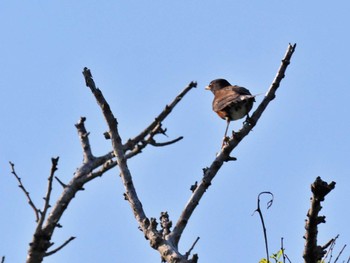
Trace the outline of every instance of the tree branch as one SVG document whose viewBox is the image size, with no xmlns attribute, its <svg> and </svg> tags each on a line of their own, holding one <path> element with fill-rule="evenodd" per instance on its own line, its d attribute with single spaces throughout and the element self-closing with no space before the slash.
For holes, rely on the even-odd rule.
<svg viewBox="0 0 350 263">
<path fill-rule="evenodd" d="M 142 223 L 146 218 L 145 214 L 143 210 L 142 205 L 137 196 L 133 183 L 129 169 L 128 169 L 123 146 L 118 130 L 118 125 L 117 121 L 112 112 L 109 105 L 105 99 L 100 89 L 97 88 L 91 74 L 90 69 L 84 68 L 83 74 L 85 78 L 86 84 L 90 89 L 95 97 L 96 100 L 101 109 L 108 126 L 114 154 L 116 156 L 118 165 L 120 170 L 122 179 L 124 184 L 127 195 L 134 212 L 136 218 L 140 225 L 142 225 Z"/>
<path fill-rule="evenodd" d="M 92 170 L 104 164 L 110 156 L 108 154 L 101 157 L 94 158 L 88 162 L 83 164 L 78 168 L 70 182 L 66 185 L 64 185 L 63 191 L 48 215 L 44 222 L 39 222 L 37 226 L 28 250 L 27 263 L 35 263 L 42 262 L 43 258 L 46 254 L 48 249 L 52 246 L 51 238 L 56 227 L 60 227 L 59 221 L 67 207 L 78 191 L 83 190 L 83 185 L 92 179 L 88 177 Z M 45 205 L 47 212 L 49 208 L 49 198 L 46 197 Z M 49 188 L 50 190 L 52 182 L 49 182 Z M 52 169 L 51 175 L 53 176 L 54 169 Z"/>
<path fill-rule="evenodd" d="M 191 253 L 191 252 L 194 248 L 197 242 L 199 241 L 200 237 L 197 237 L 197 238 L 189 250 L 186 252 L 185 257 L 188 258 Z"/>
<path fill-rule="evenodd" d="M 45 255 L 45 257 L 50 256 L 55 253 L 62 249 L 63 248 L 67 245 L 73 240 L 77 237 L 73 237 L 73 236 L 71 237 L 67 240 L 60 246 L 53 250 L 49 252 L 45 253 L 44 257 Z"/>
<path fill-rule="evenodd" d="M 148 219 L 143 209 L 141 202 L 138 197 L 134 186 L 131 173 L 127 165 L 127 159 L 125 153 L 125 147 L 123 146 L 121 138 L 118 131 L 118 123 L 102 93 L 95 85 L 90 69 L 84 68 L 83 74 L 85 78 L 87 86 L 89 87 L 102 111 L 103 114 L 109 128 L 109 134 L 110 136 L 114 154 L 116 157 L 122 181 L 126 192 L 124 193 L 125 198 L 129 203 L 140 228 L 146 237 L 150 242 L 151 247 L 159 251 L 163 259 L 169 262 L 193 262 L 192 260 L 188 260 L 175 249 L 172 244 L 162 237 L 161 233 L 156 228 L 157 224 L 154 219 Z M 159 120 L 156 120 L 155 124 L 141 137 L 145 136 L 155 129 L 160 124 Z M 134 141 L 141 140 L 143 139 L 138 139 Z M 129 144 L 133 146 L 133 143 Z"/>
<path fill-rule="evenodd" d="M 335 188 L 335 182 L 332 182 L 329 184 L 325 182 L 318 176 L 315 181 L 311 186 L 311 190 L 313 195 L 311 199 L 311 206 L 307 214 L 307 218 L 305 226 L 306 232 L 304 237 L 306 241 L 303 256 L 305 263 L 313 263 L 318 261 L 322 259 L 326 253 L 326 250 L 317 244 L 318 224 L 325 223 L 325 216 L 320 216 L 318 215 L 322 207 L 321 203 L 329 192 Z"/>
<path fill-rule="evenodd" d="M 244 125 L 242 129 L 231 137 L 226 146 L 222 148 L 220 152 L 212 163 L 209 168 L 203 168 L 204 174 L 202 179 L 188 201 L 169 238 L 172 239 L 176 247 L 185 228 L 188 222 L 190 217 L 207 189 L 210 186 L 213 179 L 222 166 L 224 162 L 231 160 L 230 154 L 233 150 L 240 142 L 252 129 L 255 125 L 271 100 L 275 99 L 275 93 L 280 84 L 280 83 L 284 76 L 288 65 L 290 64 L 290 60 L 296 48 L 296 44 L 293 45 L 289 44 L 281 65 L 270 87 L 263 100 L 253 114 Z"/>
<path fill-rule="evenodd" d="M 50 207 L 49 201 L 50 203 L 50 198 L 52 190 L 52 183 L 55 171 L 57 170 L 57 166 L 59 158 L 58 156 L 57 158 L 53 158 L 51 159 L 52 163 L 51 171 L 50 175 L 48 179 L 48 188 L 46 193 L 46 197 L 43 199 L 45 200 L 44 205 L 43 211 L 41 215 L 40 219 L 37 226 L 40 230 L 46 217 L 47 212 Z"/>
<path fill-rule="evenodd" d="M 40 211 L 35 205 L 31 198 L 29 193 L 26 189 L 22 183 L 21 179 L 17 174 L 14 167 L 15 166 L 14 163 L 10 162 L 9 163 L 11 167 L 11 172 L 15 177 L 17 180 L 19 184 L 18 186 L 19 186 L 26 196 L 29 204 L 33 210 L 35 214 L 36 220 L 36 222 L 38 222 L 40 218 L 40 214 L 39 213 Z"/>
<path fill-rule="evenodd" d="M 86 117 L 81 117 L 78 123 L 76 124 L 75 125 L 77 129 L 79 137 L 80 137 L 81 143 L 83 149 L 83 153 L 84 163 L 85 163 L 94 158 L 91 148 L 88 136 L 89 136 L 89 134 L 86 129 L 85 126 Z"/>
<path fill-rule="evenodd" d="M 196 88 L 197 87 L 197 83 L 193 81 L 188 84 L 188 86 L 184 88 L 184 90 L 180 92 L 170 104 L 166 105 L 162 112 L 158 115 L 152 123 L 138 135 L 132 139 L 128 140 L 124 147 L 126 149 L 132 149 L 139 143 L 160 123 L 170 114 L 175 107 L 181 100 L 192 88 Z"/>
<path fill-rule="evenodd" d="M 47 256 L 47 249 L 54 244 L 50 242 L 55 228 L 60 226 L 59 221 L 71 201 L 80 190 L 84 190 L 84 184 L 100 176 L 117 165 L 117 161 L 113 160 L 115 156 L 113 151 L 99 157 L 94 157 L 91 148 L 88 136 L 90 134 L 86 131 L 85 124 L 86 118 L 82 116 L 76 126 L 83 150 L 83 163 L 74 174 L 74 176 L 68 184 L 65 184 L 56 177 L 55 177 L 62 187 L 63 185 L 63 191 L 53 207 L 47 218 L 38 224 L 28 251 L 27 263 L 35 263 L 42 262 L 44 256 Z M 158 116 L 147 128 L 132 140 L 127 142 L 122 148 L 124 152 L 128 152 L 125 156 L 126 160 L 140 153 L 148 145 L 154 142 L 154 136 L 160 133 L 164 133 L 165 130 L 161 129 L 161 123 L 170 113 L 176 105 L 189 90 L 197 85 L 193 82 L 180 93 L 169 106 L 167 105 L 163 111 Z M 85 68 L 83 73 L 85 78 L 86 84 L 94 94 L 97 90 L 89 70 Z M 39 211 L 31 200 L 29 194 L 21 183 L 20 178 L 16 176 L 20 184 L 37 216 L 37 223 L 40 218 Z M 45 198 L 45 216 L 50 206 L 49 200 L 50 195 Z M 179 140 L 179 138 L 169 142 L 163 144 L 165 145 Z M 52 180 L 49 187 L 51 189 Z M 14 166 L 12 166 L 13 170 L 14 173 Z"/>
</svg>

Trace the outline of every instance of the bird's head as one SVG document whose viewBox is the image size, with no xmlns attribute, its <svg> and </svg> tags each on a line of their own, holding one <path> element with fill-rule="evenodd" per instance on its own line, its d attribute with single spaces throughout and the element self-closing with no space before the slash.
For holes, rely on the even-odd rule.
<svg viewBox="0 0 350 263">
<path fill-rule="evenodd" d="M 216 91 L 231 85 L 227 80 L 223 79 L 216 79 L 212 81 L 211 81 L 209 85 L 205 87 L 207 88 L 204 89 L 212 91 L 214 93 Z"/>
</svg>

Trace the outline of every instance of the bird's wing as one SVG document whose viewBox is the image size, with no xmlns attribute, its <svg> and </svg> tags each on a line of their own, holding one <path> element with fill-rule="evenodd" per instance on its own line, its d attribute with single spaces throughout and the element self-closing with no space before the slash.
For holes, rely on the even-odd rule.
<svg viewBox="0 0 350 263">
<path fill-rule="evenodd" d="M 254 96 L 245 88 L 237 86 L 229 86 L 227 87 L 216 91 L 215 96 L 215 98 L 213 102 L 213 109 L 214 111 L 218 111 L 223 110 L 223 109 L 231 104 L 235 103 L 252 98 L 254 98 Z"/>
</svg>

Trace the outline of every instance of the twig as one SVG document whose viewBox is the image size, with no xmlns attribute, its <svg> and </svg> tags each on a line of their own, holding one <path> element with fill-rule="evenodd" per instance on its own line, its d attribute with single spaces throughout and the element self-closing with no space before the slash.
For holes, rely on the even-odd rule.
<svg viewBox="0 0 350 263">
<path fill-rule="evenodd" d="M 343 252 L 346 246 L 346 244 L 345 244 L 339 253 L 337 257 L 334 262 L 335 263 L 336 263 Z"/>
<path fill-rule="evenodd" d="M 267 257 L 266 258 L 268 263 L 270 262 L 269 259 L 268 242 L 267 233 L 265 224 L 264 220 L 260 207 L 260 196 L 264 194 L 267 194 L 271 196 L 271 198 L 269 202 L 267 204 L 267 209 L 270 208 L 273 203 L 274 196 L 271 192 L 265 191 L 267 192 L 262 192 L 258 195 L 257 202 L 257 209 L 253 212 L 258 212 L 262 224 L 264 237 L 265 247 Z"/>
<path fill-rule="evenodd" d="M 328 262 L 329 263 L 331 262 L 333 250 L 336 243 L 337 238 L 338 240 L 339 234 L 334 238 L 333 238 L 328 242 L 327 243 L 327 244 L 322 247 L 323 250 L 329 247 L 327 246 L 331 246 L 330 247 L 327 251 L 325 257 L 324 255 L 323 261 L 325 262 L 328 256 L 330 256 L 330 258 Z"/>
<path fill-rule="evenodd" d="M 73 236 L 71 237 L 67 240 L 60 246 L 53 250 L 46 253 L 45 254 L 44 256 L 46 257 L 51 255 L 57 252 L 63 248 L 67 245 L 73 240 L 77 237 L 73 237 Z"/>
<path fill-rule="evenodd" d="M 40 217 L 39 213 L 39 209 L 37 209 L 37 208 L 33 202 L 28 191 L 26 189 L 22 183 L 21 179 L 17 174 L 14 167 L 15 166 L 14 163 L 10 162 L 9 162 L 12 171 L 11 172 L 15 177 L 17 180 L 19 184 L 19 186 L 22 190 L 26 196 L 29 204 L 32 208 L 34 211 L 36 218 L 36 222 L 38 222 Z"/>
<path fill-rule="evenodd" d="M 285 263 L 286 257 L 284 251 L 285 251 L 283 241 L 283 236 L 281 239 L 281 248 L 283 260 L 283 263 Z"/>
<path fill-rule="evenodd" d="M 303 256 L 305 263 L 312 263 L 322 259 L 326 253 L 325 249 L 318 245 L 317 246 L 318 224 L 325 223 L 325 216 L 320 216 L 318 215 L 321 209 L 321 203 L 329 192 L 335 188 L 335 182 L 332 182 L 329 184 L 325 182 L 318 176 L 315 181 L 311 186 L 312 195 L 311 202 L 311 206 L 307 214 L 307 218 L 305 226 L 306 232 L 304 237 L 306 241 L 305 244 Z"/>
<path fill-rule="evenodd" d="M 289 263 L 293 263 L 291 261 L 287 255 L 286 253 L 285 256 Z"/>
<path fill-rule="evenodd" d="M 222 148 L 221 152 L 217 156 L 210 166 L 210 167 L 204 170 L 203 178 L 185 206 L 169 238 L 173 240 L 175 246 L 177 247 L 179 240 L 191 216 L 207 189 L 211 184 L 211 182 L 225 161 L 230 160 L 230 154 L 232 151 L 240 142 L 252 129 L 255 125 L 269 103 L 275 96 L 275 93 L 281 82 L 285 74 L 286 69 L 295 50 L 297 44 L 291 45 L 290 43 L 284 57 L 282 63 L 274 80 L 265 96 L 264 100 L 260 104 L 251 117 L 248 122 L 244 124 L 243 128 L 231 138 L 226 146 Z"/>
<path fill-rule="evenodd" d="M 88 162 L 90 160 L 94 158 L 91 148 L 88 136 L 89 134 L 86 129 L 85 126 L 85 122 L 86 118 L 85 117 L 81 117 L 78 123 L 76 124 L 75 125 L 77 129 L 81 143 L 83 150 L 83 152 L 84 162 Z"/>
<path fill-rule="evenodd" d="M 62 182 L 56 175 L 55 177 L 54 177 L 63 188 L 66 188 L 68 186 Z"/>
<path fill-rule="evenodd" d="M 192 88 L 196 88 L 197 87 L 197 83 L 193 81 L 189 83 L 187 87 L 185 87 L 183 91 L 182 90 L 171 103 L 165 106 L 163 110 L 148 127 L 135 137 L 132 139 L 128 140 L 126 144 L 124 146 L 125 149 L 132 149 L 148 135 L 152 130 L 168 116 L 175 107 L 181 100 Z"/>
<path fill-rule="evenodd" d="M 159 143 L 153 140 L 150 141 L 150 145 L 157 147 L 161 147 L 176 143 L 177 142 L 181 140 L 182 138 L 183 140 L 183 136 L 181 136 L 173 140 L 165 142 Z"/>
<path fill-rule="evenodd" d="M 5 256 L 2 256 L 1 263 L 4 263 L 5 261 Z"/>
<path fill-rule="evenodd" d="M 46 217 L 47 212 L 50 207 L 50 200 L 52 189 L 52 183 L 55 171 L 57 170 L 57 168 L 59 157 L 55 158 L 51 158 L 52 165 L 50 175 L 48 179 L 48 186 L 46 194 L 46 198 L 45 196 L 44 201 L 45 199 L 43 211 L 41 215 L 41 217 L 38 223 L 38 228 L 40 228 L 41 229 L 43 224 Z"/>
<path fill-rule="evenodd" d="M 199 241 L 200 237 L 197 237 L 196 239 L 189 250 L 185 253 L 185 257 L 188 258 L 191 253 L 191 252 L 194 248 L 197 242 Z"/>
</svg>

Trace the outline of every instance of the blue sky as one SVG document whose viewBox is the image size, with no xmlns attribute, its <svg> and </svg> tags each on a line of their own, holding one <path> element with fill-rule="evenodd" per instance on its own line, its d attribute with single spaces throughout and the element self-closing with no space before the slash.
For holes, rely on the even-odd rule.
<svg viewBox="0 0 350 263">
<path fill-rule="evenodd" d="M 258 215 L 252 216 L 259 191 L 272 191 L 276 201 L 265 214 L 271 253 L 280 248 L 280 238 L 284 237 L 286 252 L 293 262 L 300 262 L 304 243 L 304 221 L 309 204 L 310 193 L 309 186 L 317 176 L 337 183 L 335 190 L 328 196 L 321 212 L 327 216 L 327 223 L 320 226 L 319 243 L 323 244 L 339 233 L 337 249 L 350 242 L 349 217 L 349 140 L 348 103 L 350 80 L 349 74 L 348 33 L 350 4 L 345 0 L 330 3 L 294 1 L 169 1 L 14 1 L 0 2 L 0 25 L 2 36 L 0 47 L 0 111 L 0 191 L 2 215 L 0 221 L 0 255 L 5 255 L 8 262 L 24 262 L 28 245 L 35 227 L 34 215 L 10 173 L 8 161 L 12 161 L 36 204 L 41 207 L 50 168 L 50 158 L 60 156 L 58 176 L 62 181 L 68 182 L 82 160 L 80 143 L 74 125 L 82 115 L 88 118 L 86 123 L 95 156 L 111 151 L 110 142 L 103 139 L 103 132 L 107 129 L 99 109 L 84 82 L 81 72 L 84 66 L 90 67 L 97 85 L 101 88 L 119 121 L 120 132 L 124 141 L 138 133 L 192 80 L 198 81 L 198 88 L 190 92 L 164 123 L 170 138 L 185 136 L 178 144 L 162 148 L 149 148 L 128 162 L 140 197 L 148 217 L 159 217 L 161 211 L 168 211 L 172 220 L 176 221 L 190 195 L 189 186 L 202 178 L 202 168 L 210 165 L 219 149 L 226 124 L 211 111 L 212 94 L 203 89 L 211 80 L 220 77 L 247 88 L 253 93 L 265 93 L 274 77 L 289 43 L 297 42 L 297 48 L 275 100 L 269 106 L 253 131 L 233 153 L 239 161 L 227 163 L 217 176 L 192 217 L 180 243 L 181 252 L 186 252 L 198 235 L 200 239 L 194 250 L 202 262 L 257 262 L 265 256 L 263 237 Z M 123 200 L 123 188 L 116 169 L 86 185 L 84 192 L 79 192 L 61 221 L 63 228 L 56 231 L 53 238 L 56 247 L 72 235 L 78 238 L 58 253 L 48 258 L 44 262 L 160 262 L 158 252 L 152 250 L 137 227 L 128 203 Z M 52 200 L 59 196 L 62 187 L 55 181 Z M 237 120 L 230 128 L 237 129 L 243 124 Z M 255 106 L 262 100 L 258 97 Z"/>
</svg>

